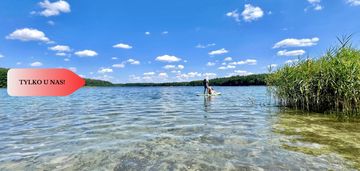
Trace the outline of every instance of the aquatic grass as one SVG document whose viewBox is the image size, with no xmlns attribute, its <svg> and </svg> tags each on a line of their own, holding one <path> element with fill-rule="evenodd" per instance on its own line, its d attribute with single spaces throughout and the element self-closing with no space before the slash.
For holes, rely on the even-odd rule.
<svg viewBox="0 0 360 171">
<path fill-rule="evenodd" d="M 271 87 L 271 91 L 278 99 L 280 105 L 283 106 L 315 112 L 328 113 L 335 113 L 340 115 L 338 116 L 359 116 L 360 108 L 360 50 L 352 47 L 350 42 L 351 36 L 346 36 L 339 38 L 340 46 L 329 48 L 323 56 L 317 59 L 306 58 L 294 63 L 285 65 L 269 75 L 266 79 L 267 84 Z"/>
</svg>

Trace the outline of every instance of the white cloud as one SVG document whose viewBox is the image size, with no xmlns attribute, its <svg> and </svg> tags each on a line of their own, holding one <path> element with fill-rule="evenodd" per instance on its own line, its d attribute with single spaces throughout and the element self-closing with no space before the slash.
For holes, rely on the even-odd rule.
<svg viewBox="0 0 360 171">
<path fill-rule="evenodd" d="M 65 58 L 64 61 L 67 62 L 71 60 L 69 58 Z"/>
<path fill-rule="evenodd" d="M 177 67 L 174 65 L 166 65 L 162 68 L 167 69 L 175 69 Z"/>
<path fill-rule="evenodd" d="M 18 29 L 11 33 L 10 35 L 6 36 L 6 39 L 16 40 L 25 41 L 39 41 L 48 42 L 50 41 L 43 32 L 36 29 L 28 28 L 24 28 L 22 29 Z"/>
<path fill-rule="evenodd" d="M 148 76 L 145 76 L 141 78 L 145 81 L 152 81 L 152 77 Z"/>
<path fill-rule="evenodd" d="M 156 57 L 155 61 L 156 59 L 156 61 L 167 62 L 175 62 L 182 61 L 180 60 L 182 59 L 175 56 L 167 55 L 164 55 Z"/>
<path fill-rule="evenodd" d="M 278 51 L 277 54 L 279 56 L 300 56 L 306 53 L 305 52 L 304 50 L 294 50 L 290 51 L 284 50 L 280 50 L 282 51 Z"/>
<path fill-rule="evenodd" d="M 295 63 L 299 61 L 298 59 L 293 59 L 295 60 L 289 60 L 285 61 L 285 64 L 290 64 Z"/>
<path fill-rule="evenodd" d="M 180 70 L 184 69 L 184 66 L 182 65 L 176 65 L 178 66 L 174 65 L 166 65 L 162 68 L 172 70 Z"/>
<path fill-rule="evenodd" d="M 176 67 L 180 70 L 184 69 L 184 65 L 179 65 Z"/>
<path fill-rule="evenodd" d="M 135 61 L 130 64 L 134 65 L 139 65 L 140 63 L 140 61 Z"/>
<path fill-rule="evenodd" d="M 129 79 L 133 81 L 140 81 L 141 79 L 141 77 L 134 75 L 129 75 Z"/>
<path fill-rule="evenodd" d="M 169 33 L 168 31 L 163 31 L 162 34 L 165 35 Z"/>
<path fill-rule="evenodd" d="M 231 17 L 237 22 L 240 22 L 240 15 L 237 10 L 236 10 L 226 13 L 226 16 Z"/>
<path fill-rule="evenodd" d="M 4 58 L 4 55 L 0 54 L 0 58 Z"/>
<path fill-rule="evenodd" d="M 63 52 L 59 52 L 54 55 L 58 56 L 66 56 L 67 54 Z"/>
<path fill-rule="evenodd" d="M 256 65 L 257 64 L 257 60 L 253 59 L 246 59 L 246 60 L 234 62 L 228 63 L 231 65 Z"/>
<path fill-rule="evenodd" d="M 253 73 L 246 71 L 240 70 L 236 70 L 233 72 L 235 73 L 231 75 L 235 75 L 244 76 L 253 74 Z"/>
<path fill-rule="evenodd" d="M 133 75 L 129 75 L 129 79 L 132 81 L 139 82 L 148 82 L 161 81 L 168 80 L 168 76 L 169 77 L 167 73 L 163 72 L 157 74 L 154 72 L 146 72 L 145 74 L 144 72 L 142 76 Z"/>
<path fill-rule="evenodd" d="M 97 52 L 96 52 L 92 50 L 84 50 L 80 51 L 74 52 L 76 53 L 74 54 L 80 57 L 93 57 L 98 55 Z"/>
<path fill-rule="evenodd" d="M 317 4 L 314 8 L 314 10 L 318 11 L 323 9 L 323 6 L 322 6 L 318 4 L 318 6 Z"/>
<path fill-rule="evenodd" d="M 77 72 L 77 68 L 75 67 L 69 67 L 68 69 L 74 72 Z"/>
<path fill-rule="evenodd" d="M 98 73 L 104 74 L 105 73 L 111 73 L 114 71 L 110 68 L 100 68 L 98 71 Z"/>
<path fill-rule="evenodd" d="M 263 17 L 264 13 L 262 9 L 259 7 L 253 6 L 250 4 L 245 4 L 245 8 L 241 15 L 243 16 L 243 18 L 246 22 L 250 22 L 258 19 L 262 17 Z"/>
<path fill-rule="evenodd" d="M 51 20 L 50 19 L 47 23 L 52 26 L 56 25 L 55 24 L 55 22 Z"/>
<path fill-rule="evenodd" d="M 360 0 L 347 0 L 347 3 L 351 5 L 352 6 L 359 6 L 360 4 Z"/>
<path fill-rule="evenodd" d="M 201 77 L 202 74 L 197 72 L 189 72 L 187 75 L 190 77 Z"/>
<path fill-rule="evenodd" d="M 30 66 L 35 67 L 41 66 L 44 65 L 40 62 L 34 62 L 30 64 Z"/>
<path fill-rule="evenodd" d="M 148 32 L 145 32 L 145 35 L 150 35 L 152 33 Z"/>
<path fill-rule="evenodd" d="M 112 67 L 117 68 L 124 68 L 125 66 L 125 64 L 121 63 L 119 64 L 113 64 Z"/>
<path fill-rule="evenodd" d="M 197 77 L 201 77 L 203 75 L 201 73 L 195 72 L 190 72 L 186 74 L 180 74 L 176 76 L 177 78 L 181 79 L 185 79 Z"/>
<path fill-rule="evenodd" d="M 204 48 L 211 47 L 217 45 L 214 43 L 210 43 L 208 44 L 204 44 L 206 45 L 200 44 L 199 44 L 194 47 L 199 48 Z"/>
<path fill-rule="evenodd" d="M 110 58 L 113 60 L 117 60 L 119 58 L 115 57 Z"/>
<path fill-rule="evenodd" d="M 312 8 L 317 11 L 324 9 L 323 8 L 320 3 L 321 3 L 321 0 L 307 0 L 311 5 Z M 306 8 L 305 11 L 307 10 Z"/>
<path fill-rule="evenodd" d="M 44 0 L 44 2 L 40 2 L 39 4 L 44 10 L 40 12 L 40 15 L 47 17 L 59 15 L 61 13 L 69 13 L 71 11 L 70 6 L 66 1 L 62 0 L 57 1 L 52 3 L 47 0 Z"/>
<path fill-rule="evenodd" d="M 55 46 L 49 48 L 49 49 L 54 51 L 65 52 L 69 52 L 70 51 L 70 47 L 65 45 L 57 45 Z"/>
<path fill-rule="evenodd" d="M 226 61 L 232 61 L 232 58 L 231 57 L 227 57 L 223 60 Z"/>
<path fill-rule="evenodd" d="M 142 74 L 145 76 L 151 76 L 155 75 L 155 72 L 147 72 Z"/>
<path fill-rule="evenodd" d="M 21 62 L 17 62 L 16 65 L 21 65 L 22 63 Z"/>
<path fill-rule="evenodd" d="M 128 59 L 127 62 L 133 65 L 139 65 L 140 63 L 140 61 L 132 59 Z"/>
<path fill-rule="evenodd" d="M 217 55 L 229 53 L 227 52 L 229 51 L 224 48 L 216 50 L 215 50 L 208 53 L 210 55 Z"/>
<path fill-rule="evenodd" d="M 113 48 L 117 48 L 126 49 L 130 49 L 133 47 L 127 44 L 121 43 L 118 44 L 114 45 Z"/>
<path fill-rule="evenodd" d="M 103 80 L 107 81 L 111 81 L 114 77 L 104 74 L 100 76 L 93 77 L 93 79 Z"/>
<path fill-rule="evenodd" d="M 209 62 L 205 65 L 209 66 L 213 66 L 217 63 L 211 62 Z"/>
<path fill-rule="evenodd" d="M 140 63 L 140 61 L 133 59 L 129 59 L 125 61 L 124 61 L 121 63 L 112 65 L 112 67 L 117 68 L 124 68 L 126 63 L 128 63 L 132 65 L 139 65 Z"/>
<path fill-rule="evenodd" d="M 228 65 L 226 66 L 222 66 L 217 69 L 222 70 L 233 69 L 237 67 L 233 65 Z"/>
<path fill-rule="evenodd" d="M 213 78 L 217 76 L 217 74 L 215 73 L 206 73 L 202 74 L 204 77 L 209 78 Z"/>
<path fill-rule="evenodd" d="M 309 38 L 305 39 L 297 39 L 291 38 L 285 39 L 281 41 L 276 43 L 273 47 L 273 48 L 290 47 L 305 47 L 317 45 L 317 43 L 320 39 L 316 37 L 310 39 Z"/>
<path fill-rule="evenodd" d="M 182 71 L 172 70 L 171 73 L 180 74 L 181 72 Z"/>
<path fill-rule="evenodd" d="M 160 77 L 168 77 L 167 73 L 162 73 L 164 72 L 160 73 L 157 75 Z"/>
</svg>

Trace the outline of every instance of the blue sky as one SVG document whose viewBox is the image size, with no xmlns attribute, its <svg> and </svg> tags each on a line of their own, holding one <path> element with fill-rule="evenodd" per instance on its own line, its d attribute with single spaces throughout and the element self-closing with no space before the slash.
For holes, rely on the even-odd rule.
<svg viewBox="0 0 360 171">
<path fill-rule="evenodd" d="M 320 56 L 331 46 L 337 43 L 336 36 L 355 33 L 353 42 L 357 47 L 360 43 L 360 0 L 336 0 L 332 1 L 316 0 L 206 0 L 195 1 L 191 0 L 173 1 L 157 0 L 150 1 L 130 0 L 109 0 L 105 1 L 95 0 L 28 0 L 24 1 L 0 0 L 0 67 L 13 68 L 68 68 L 85 77 L 108 80 L 118 83 L 129 82 L 159 82 L 196 80 L 204 78 L 222 77 L 234 75 L 245 75 L 255 73 L 266 73 L 269 65 L 280 67 L 291 60 L 296 60 L 298 56 L 315 58 Z"/>
</svg>

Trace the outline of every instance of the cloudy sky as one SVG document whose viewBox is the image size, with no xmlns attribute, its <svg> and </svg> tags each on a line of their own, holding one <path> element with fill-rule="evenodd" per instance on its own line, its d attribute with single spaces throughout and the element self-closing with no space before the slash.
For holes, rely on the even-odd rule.
<svg viewBox="0 0 360 171">
<path fill-rule="evenodd" d="M 355 45 L 360 45 L 360 0 L 335 0 L 331 1 L 317 0 L 206 0 L 183 0 L 179 1 L 161 0 L 144 1 L 136 0 L 26 0 L 21 1 L 7 0 L 0 0 L 0 67 L 13 68 L 56 68 L 61 67 L 70 69 L 83 77 L 109 80 L 116 83 L 131 82 L 158 82 L 195 80 L 207 77 L 211 78 L 267 72 L 269 66 L 280 67 L 286 63 L 290 63 L 300 57 L 319 57 L 329 47 L 337 43 L 336 36 L 355 33 L 353 41 Z"/>
</svg>

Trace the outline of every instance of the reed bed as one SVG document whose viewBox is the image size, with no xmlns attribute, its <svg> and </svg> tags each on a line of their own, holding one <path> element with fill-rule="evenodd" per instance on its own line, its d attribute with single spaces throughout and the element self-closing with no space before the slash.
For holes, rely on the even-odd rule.
<svg viewBox="0 0 360 171">
<path fill-rule="evenodd" d="M 360 116 L 360 50 L 353 47 L 350 42 L 351 36 L 347 36 L 339 39 L 340 45 L 329 49 L 327 51 L 322 57 L 315 59 L 307 58 L 291 64 L 287 64 L 273 72 L 266 79 L 267 84 L 271 86 L 271 90 L 277 98 L 280 105 L 288 107 L 300 109 L 308 111 L 326 113 L 335 113 L 344 116 Z"/>
</svg>

